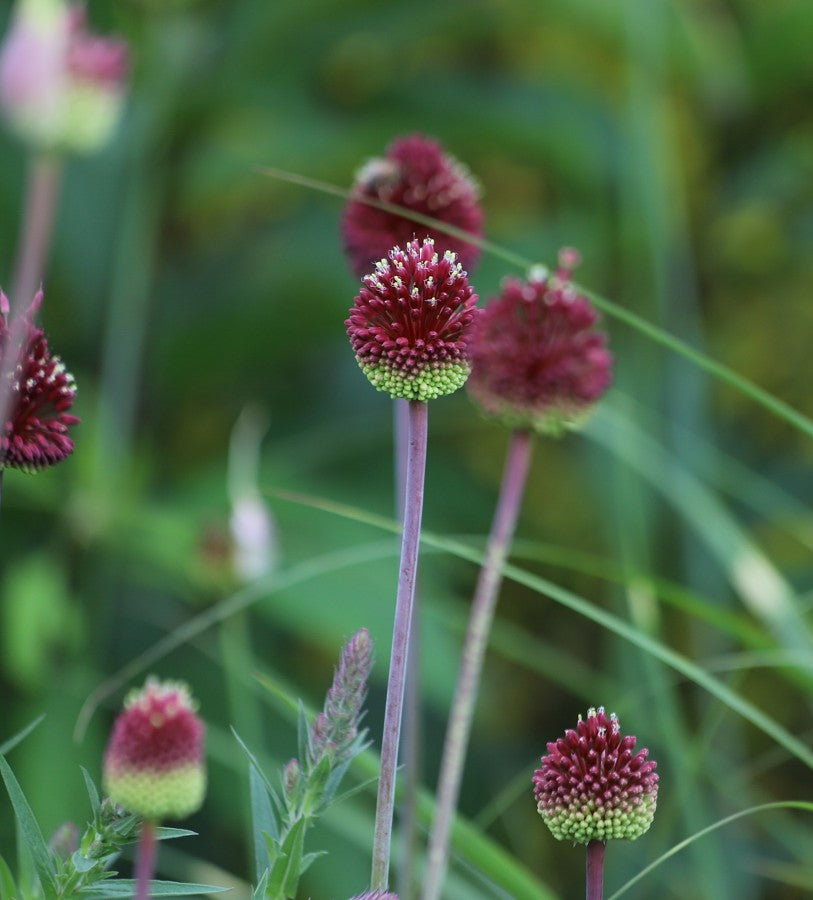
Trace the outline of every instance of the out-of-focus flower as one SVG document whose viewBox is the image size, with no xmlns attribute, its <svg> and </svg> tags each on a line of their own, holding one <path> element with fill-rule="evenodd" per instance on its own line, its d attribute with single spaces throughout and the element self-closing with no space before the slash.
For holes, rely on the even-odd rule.
<svg viewBox="0 0 813 900">
<path fill-rule="evenodd" d="M 398 900 L 398 896 L 396 894 L 386 891 L 374 891 L 370 892 L 365 892 L 350 899 L 352 900 Z"/>
<path fill-rule="evenodd" d="M 571 249 L 560 253 L 560 268 L 553 276 L 541 269 L 533 271 L 528 282 L 513 278 L 506 281 L 499 297 L 489 302 L 479 315 L 470 340 L 472 372 L 467 387 L 470 395 L 485 414 L 512 428 L 522 428 L 555 434 L 576 426 L 583 420 L 611 382 L 612 357 L 606 348 L 606 337 L 595 327 L 599 317 L 588 299 L 577 292 L 570 281 L 570 270 L 579 258 Z"/>
<path fill-rule="evenodd" d="M 133 691 L 126 699 L 124 711 L 116 719 L 104 759 L 104 786 L 112 801 L 152 822 L 187 817 L 201 806 L 205 793 L 206 779 L 203 749 L 204 727 L 195 710 L 195 705 L 186 686 L 175 682 L 160 682 L 151 676 L 142 689 Z"/>
<path fill-rule="evenodd" d="M 43 294 L 40 289 L 26 312 L 9 322 L 9 300 L 0 290 L 0 408 L 3 412 L 4 425 L 0 431 L 0 468 L 14 468 L 32 472 L 60 462 L 73 452 L 74 444 L 68 433 L 70 427 L 80 420 L 69 412 L 76 395 L 75 379 L 66 369 L 59 356 L 52 355 L 43 331 L 34 324 L 33 320 L 42 302 Z"/>
<path fill-rule="evenodd" d="M 109 138 L 120 116 L 128 70 L 128 49 L 125 42 L 116 38 L 96 36 L 87 29 L 84 7 L 75 3 L 66 4 L 63 0 L 19 0 L 12 15 L 10 28 L 0 48 L 0 105 L 8 122 L 21 138 L 39 150 L 52 152 L 91 152 L 102 146 Z"/>
<path fill-rule="evenodd" d="M 431 238 L 409 241 L 404 250 L 394 247 L 387 258 L 380 260 L 373 272 L 363 278 L 363 286 L 345 323 L 356 358 L 363 372 L 375 387 L 395 398 L 425 401 L 455 391 L 465 383 L 470 370 L 467 340 L 476 312 L 477 296 L 468 282 L 466 273 L 451 250 L 439 255 Z"/>
<path fill-rule="evenodd" d="M 594 840 L 635 839 L 647 831 L 653 819 L 656 807 L 659 777 L 655 771 L 656 763 L 647 759 L 647 748 L 634 753 L 637 738 L 630 736 L 622 737 L 616 714 L 607 715 L 603 707 L 589 709 L 586 719 L 579 718 L 576 730 L 568 729 L 564 737 L 547 744 L 548 755 L 541 758 L 542 765 L 533 775 L 533 788 L 538 810 L 555 838 L 586 844 Z"/>
<path fill-rule="evenodd" d="M 365 198 L 402 206 L 416 213 L 434 218 L 482 238 L 483 215 L 479 203 L 479 189 L 469 173 L 457 160 L 447 154 L 438 141 L 416 134 L 396 139 L 389 147 L 384 157 L 371 159 L 357 173 L 352 196 L 345 209 L 342 224 L 344 246 L 353 272 L 360 277 L 366 272 L 394 246 L 403 246 L 413 238 L 432 237 L 439 251 L 452 250 L 466 270 L 472 269 L 480 255 L 480 248 L 472 243 L 364 203 Z"/>
</svg>

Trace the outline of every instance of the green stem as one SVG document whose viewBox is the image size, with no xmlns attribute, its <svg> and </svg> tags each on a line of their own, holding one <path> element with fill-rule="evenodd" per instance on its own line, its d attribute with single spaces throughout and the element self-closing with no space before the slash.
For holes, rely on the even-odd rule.
<svg viewBox="0 0 813 900">
<path fill-rule="evenodd" d="M 396 774 L 413 606 L 415 591 L 423 502 L 428 426 L 428 405 L 420 401 L 410 401 L 406 482 L 401 557 L 386 704 L 375 826 L 371 884 L 373 890 L 385 890 L 388 886 Z"/>
<path fill-rule="evenodd" d="M 500 495 L 473 600 L 467 633 L 465 638 L 457 686 L 449 717 L 438 785 L 436 814 L 428 851 L 428 861 L 422 896 L 423 900 L 436 900 L 440 897 L 446 870 L 451 830 L 456 809 L 485 654 L 502 578 L 502 571 L 512 540 L 524 492 L 532 451 L 532 436 L 530 432 L 518 430 L 513 433 L 507 456 Z"/>
</svg>

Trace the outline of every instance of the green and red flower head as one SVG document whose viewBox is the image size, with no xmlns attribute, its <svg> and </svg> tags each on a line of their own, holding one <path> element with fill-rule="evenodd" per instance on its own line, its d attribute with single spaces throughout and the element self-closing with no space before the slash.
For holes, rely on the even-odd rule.
<svg viewBox="0 0 813 900">
<path fill-rule="evenodd" d="M 456 391 L 466 382 L 470 369 L 467 340 L 476 314 L 477 296 L 468 282 L 466 273 L 451 250 L 439 255 L 432 238 L 407 242 L 404 250 L 396 246 L 376 266 L 374 271 L 363 278 L 363 286 L 345 323 L 360 368 L 375 387 L 395 398 L 424 401 Z"/>
<path fill-rule="evenodd" d="M 69 413 L 76 395 L 75 379 L 66 369 L 59 356 L 52 355 L 44 332 L 33 323 L 42 302 L 43 294 L 40 289 L 27 310 L 9 323 L 9 298 L 0 290 L 0 408 L 4 427 L 0 431 L 0 469 L 13 468 L 33 472 L 60 462 L 72 453 L 75 445 L 69 435 L 69 428 L 80 421 L 77 417 Z"/>
<path fill-rule="evenodd" d="M 567 248 L 560 253 L 560 267 L 553 276 L 541 268 L 533 271 L 527 282 L 514 278 L 506 280 L 500 295 L 488 303 L 479 316 L 470 341 L 472 373 L 467 386 L 470 395 L 485 414 L 512 428 L 529 429 L 554 435 L 579 425 L 611 383 L 612 358 L 606 347 L 606 337 L 596 327 L 598 315 L 588 299 L 576 291 L 570 280 L 571 270 L 579 260 L 577 252 Z"/>
<path fill-rule="evenodd" d="M 480 247 L 393 213 L 378 209 L 363 202 L 365 198 L 402 206 L 416 213 L 429 216 L 479 237 L 483 235 L 483 215 L 479 203 L 479 189 L 469 172 L 456 160 L 445 152 L 440 143 L 418 134 L 397 138 L 389 147 L 384 157 L 369 160 L 357 174 L 352 195 L 345 209 L 342 224 L 343 243 L 353 272 L 360 277 L 394 246 L 403 246 L 413 238 L 432 237 L 440 251 L 450 250 L 455 253 L 465 269 L 472 270 L 480 255 Z"/>
<path fill-rule="evenodd" d="M 589 709 L 586 719 L 579 718 L 576 730 L 568 729 L 564 737 L 547 744 L 548 755 L 543 757 L 533 777 L 533 788 L 538 810 L 555 838 L 581 843 L 614 839 L 635 839 L 647 831 L 653 819 L 656 807 L 659 776 L 655 771 L 656 763 L 647 759 L 648 749 L 643 749 L 635 753 L 636 737 L 622 737 L 616 714 L 607 715 L 603 707 Z"/>
<path fill-rule="evenodd" d="M 203 749 L 204 727 L 186 686 L 176 682 L 161 682 L 149 677 L 143 689 L 133 691 L 125 701 L 125 709 L 116 719 L 104 759 L 104 787 L 114 802 L 152 822 L 187 817 L 201 806 L 205 794 L 206 778 Z"/>
</svg>

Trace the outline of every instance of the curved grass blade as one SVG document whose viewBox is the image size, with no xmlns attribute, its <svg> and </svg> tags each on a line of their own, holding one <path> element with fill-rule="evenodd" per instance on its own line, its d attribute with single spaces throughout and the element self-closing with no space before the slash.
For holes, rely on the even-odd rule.
<svg viewBox="0 0 813 900">
<path fill-rule="evenodd" d="M 199 896 L 228 891 L 227 887 L 190 883 L 184 883 L 156 880 L 150 882 L 150 897 L 159 897 Z M 135 896 L 136 882 L 132 879 L 105 880 L 100 884 L 79 890 L 81 894 L 88 897 L 109 898 L 131 898 Z"/>
<path fill-rule="evenodd" d="M 660 865 L 702 837 L 739 819 L 775 809 L 786 809 L 793 808 L 813 812 L 813 803 L 802 801 L 779 801 L 751 807 L 733 814 L 710 825 L 675 845 L 668 851 L 648 865 L 619 889 L 609 896 L 606 900 L 615 900 L 622 895 Z"/>
<path fill-rule="evenodd" d="M 700 369 L 732 387 L 775 415 L 809 436 L 813 438 L 813 421 L 791 406 L 723 364 L 700 352 L 689 344 L 631 311 L 574 282 L 574 288 L 588 297 L 596 307 L 609 316 L 629 326 L 654 342 L 685 358 Z M 486 252 L 522 269 L 529 269 L 537 262 L 428 216 L 418 214 L 404 207 L 359 196 L 359 200 L 377 209 L 392 213 L 470 242 Z M 351 191 L 329 183 L 272 167 L 258 167 L 260 174 L 343 199 L 350 199 Z"/>
<path fill-rule="evenodd" d="M 5 756 L 41 723 L 45 717 L 45 714 L 42 714 L 10 738 L 0 746 L 0 755 Z"/>
</svg>

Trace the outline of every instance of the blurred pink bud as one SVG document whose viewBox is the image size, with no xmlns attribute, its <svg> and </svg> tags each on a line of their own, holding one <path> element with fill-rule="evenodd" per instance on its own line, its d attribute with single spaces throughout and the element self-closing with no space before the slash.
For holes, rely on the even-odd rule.
<svg viewBox="0 0 813 900">
<path fill-rule="evenodd" d="M 62 0 L 18 0 L 6 35 L 0 47 L 0 107 L 10 127 L 24 140 L 40 150 L 66 152 L 90 152 L 99 148 L 108 140 L 120 116 L 128 70 L 128 49 L 124 40 L 93 35 L 87 28 L 84 8 L 77 4 L 67 4 Z"/>
</svg>

